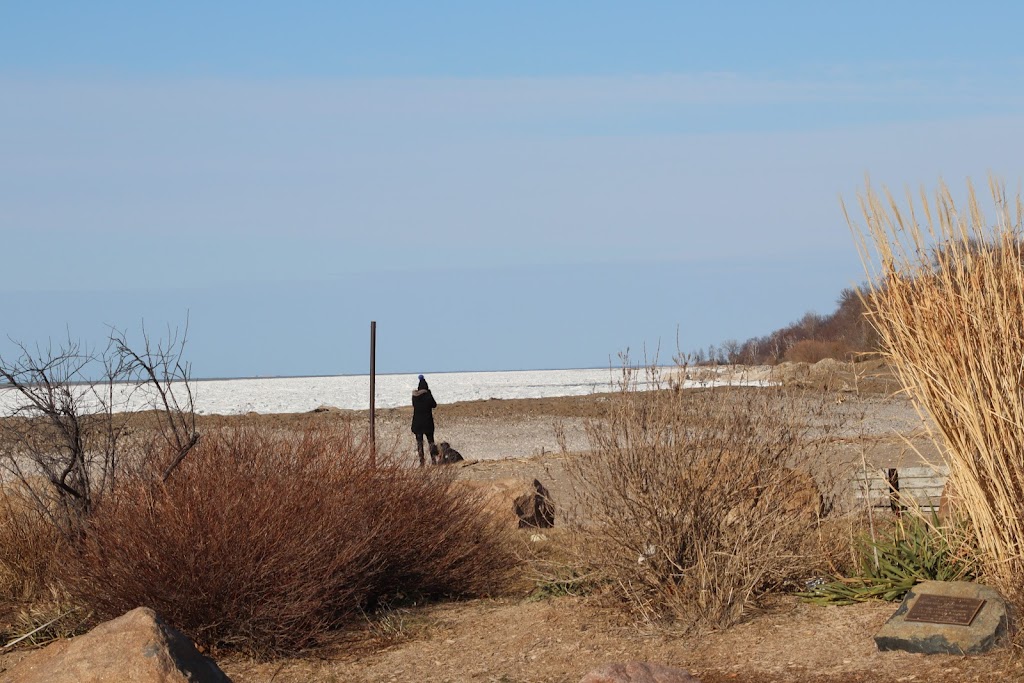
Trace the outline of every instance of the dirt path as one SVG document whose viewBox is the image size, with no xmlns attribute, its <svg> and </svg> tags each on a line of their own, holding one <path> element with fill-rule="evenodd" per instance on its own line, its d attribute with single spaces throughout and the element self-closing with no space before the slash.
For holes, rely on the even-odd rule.
<svg viewBox="0 0 1024 683">
<path fill-rule="evenodd" d="M 828 608 L 808 606 L 790 598 L 778 599 L 763 613 L 728 631 L 688 637 L 637 630 L 616 616 L 581 599 L 571 597 L 538 601 L 478 601 L 432 607 L 403 613 L 403 631 L 389 640 L 373 640 L 370 634 L 354 654 L 341 655 L 327 648 L 314 657 L 261 664 L 238 658 L 221 662 L 236 683 L 292 683 L 318 681 L 382 683 L 455 683 L 475 681 L 501 683 L 576 683 L 586 672 L 604 663 L 637 659 L 683 667 L 706 683 L 799 681 L 808 683 L 936 681 L 1003 681 L 1024 679 L 1024 661 L 1008 651 L 983 657 L 931 656 L 876 651 L 872 636 L 895 609 L 889 604 L 869 604 Z"/>
</svg>

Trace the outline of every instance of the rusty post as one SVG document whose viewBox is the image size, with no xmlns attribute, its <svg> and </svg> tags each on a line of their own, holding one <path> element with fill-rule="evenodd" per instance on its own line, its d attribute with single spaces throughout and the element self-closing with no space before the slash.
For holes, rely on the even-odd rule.
<svg viewBox="0 0 1024 683">
<path fill-rule="evenodd" d="M 376 335 L 376 322 L 371 320 L 370 329 L 370 405 L 369 411 L 370 423 L 369 435 L 370 433 L 371 465 L 376 466 L 375 414 L 375 357 Z"/>
</svg>

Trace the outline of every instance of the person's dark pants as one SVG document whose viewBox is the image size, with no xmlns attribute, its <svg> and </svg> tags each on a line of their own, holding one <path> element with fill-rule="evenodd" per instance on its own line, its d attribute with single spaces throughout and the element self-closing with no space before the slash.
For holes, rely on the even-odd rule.
<svg viewBox="0 0 1024 683">
<path fill-rule="evenodd" d="M 434 431 L 430 430 L 425 432 L 416 432 L 415 435 L 417 443 L 417 450 L 419 459 L 419 463 L 421 467 L 425 466 L 424 435 L 429 444 L 430 455 L 432 464 L 436 464 L 436 456 L 437 450 L 434 441 Z"/>
</svg>

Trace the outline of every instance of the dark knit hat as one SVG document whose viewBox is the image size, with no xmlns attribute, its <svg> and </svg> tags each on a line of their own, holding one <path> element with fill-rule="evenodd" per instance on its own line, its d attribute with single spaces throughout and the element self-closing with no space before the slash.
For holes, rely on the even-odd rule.
<svg viewBox="0 0 1024 683">
<path fill-rule="evenodd" d="M 423 375 L 421 374 L 418 379 L 419 379 L 417 390 L 423 390 L 428 389 L 428 385 Z"/>
</svg>

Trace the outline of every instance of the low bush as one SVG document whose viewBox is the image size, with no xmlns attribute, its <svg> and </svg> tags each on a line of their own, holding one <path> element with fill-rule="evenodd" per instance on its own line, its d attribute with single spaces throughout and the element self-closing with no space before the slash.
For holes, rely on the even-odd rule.
<svg viewBox="0 0 1024 683">
<path fill-rule="evenodd" d="M 590 548 L 589 565 L 646 619 L 668 619 L 685 626 L 725 627 L 738 621 L 746 608 L 762 594 L 821 571 L 830 558 L 824 556 L 817 532 L 820 515 L 830 507 L 822 492 L 832 488 L 814 479 L 823 444 L 806 420 L 810 414 L 826 422 L 829 418 L 820 398 L 804 398 L 774 389 L 748 390 L 724 387 L 704 390 L 683 390 L 676 385 L 658 391 L 637 391 L 630 380 L 609 402 L 608 415 L 588 428 L 591 455 L 571 460 L 568 465 L 581 505 L 574 523 Z"/>
<path fill-rule="evenodd" d="M 485 512 L 480 500 L 453 486 L 452 474 L 446 468 L 408 469 L 379 454 L 375 466 L 365 445 L 357 442 L 349 429 L 312 430 L 297 434 L 245 428 L 207 434 L 167 483 L 146 475 L 125 482 L 93 512 L 80 548 L 63 567 L 62 576 L 72 595 L 104 619 L 141 605 L 152 608 L 200 642 L 211 646 L 236 645 L 264 655 L 294 652 L 377 605 L 423 597 L 476 595 L 497 590 L 514 561 L 505 535 Z"/>
</svg>

